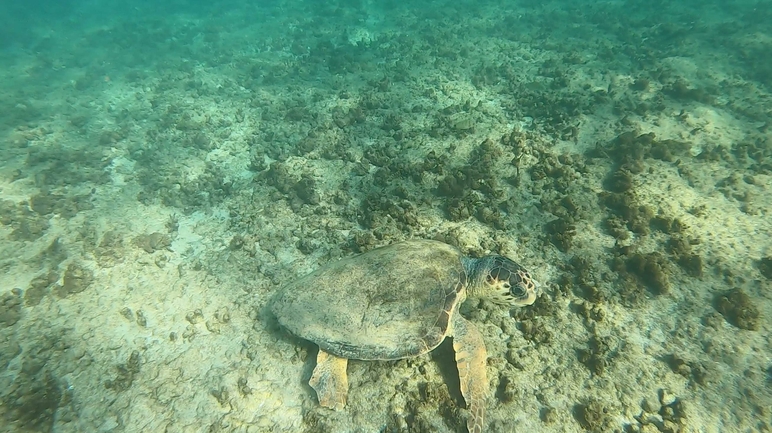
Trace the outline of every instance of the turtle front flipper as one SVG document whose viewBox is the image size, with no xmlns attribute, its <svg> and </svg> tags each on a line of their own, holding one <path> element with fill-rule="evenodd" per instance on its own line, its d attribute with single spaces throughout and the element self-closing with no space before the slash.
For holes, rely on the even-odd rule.
<svg viewBox="0 0 772 433">
<path fill-rule="evenodd" d="M 485 408 L 485 401 L 488 388 L 487 371 L 486 373 L 487 354 L 482 336 L 479 331 L 456 311 L 453 327 L 453 344 L 460 382 L 460 389 L 471 415 L 467 423 L 469 433 L 479 433 L 483 431 Z"/>
<path fill-rule="evenodd" d="M 337 357 L 324 351 L 320 347 L 317 357 L 317 364 L 309 381 L 309 385 L 316 391 L 319 402 L 322 406 L 332 409 L 339 410 L 343 409 L 346 403 L 348 388 L 347 371 L 347 359 Z"/>
</svg>

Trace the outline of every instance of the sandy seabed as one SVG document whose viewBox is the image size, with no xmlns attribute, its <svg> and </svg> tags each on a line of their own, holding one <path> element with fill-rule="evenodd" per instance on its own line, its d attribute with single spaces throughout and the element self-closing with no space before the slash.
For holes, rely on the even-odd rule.
<svg viewBox="0 0 772 433">
<path fill-rule="evenodd" d="M 772 430 L 772 124 L 772 37 L 764 4 L 751 2 L 723 9 L 721 3 L 679 4 L 648 9 L 620 3 L 517 5 L 495 1 L 411 6 L 382 3 L 216 3 L 204 10 L 104 9 L 88 4 L 60 20 L 37 16 L 24 42 L 5 47 L 0 59 L 0 430 L 10 432 L 464 432 L 466 415 L 450 348 L 446 343 L 431 354 L 394 362 L 350 362 L 348 408 L 337 413 L 320 407 L 308 383 L 317 348 L 282 331 L 265 306 L 277 287 L 330 261 L 404 239 L 429 238 L 449 242 L 471 256 L 504 253 L 530 269 L 544 291 L 535 305 L 511 311 L 484 300 L 469 300 L 461 311 L 485 336 L 488 358 L 487 432 L 762 432 Z"/>
</svg>

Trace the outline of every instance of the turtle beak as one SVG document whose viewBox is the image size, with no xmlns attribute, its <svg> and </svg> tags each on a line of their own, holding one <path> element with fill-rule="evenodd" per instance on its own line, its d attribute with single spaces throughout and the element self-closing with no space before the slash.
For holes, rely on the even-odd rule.
<svg viewBox="0 0 772 433">
<path fill-rule="evenodd" d="M 535 284 L 531 287 L 526 287 L 524 288 L 526 295 L 521 298 L 517 299 L 515 303 L 519 306 L 525 306 L 532 305 L 536 300 L 539 294 L 538 285 Z"/>
<path fill-rule="evenodd" d="M 542 288 L 542 284 L 536 280 L 532 278 L 531 280 L 533 284 L 533 288 L 535 293 L 537 296 L 541 294 L 542 291 L 541 286 Z"/>
</svg>

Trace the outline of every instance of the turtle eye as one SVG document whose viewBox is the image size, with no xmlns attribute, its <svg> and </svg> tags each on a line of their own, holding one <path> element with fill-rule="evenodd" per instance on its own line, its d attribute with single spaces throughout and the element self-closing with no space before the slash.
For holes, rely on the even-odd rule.
<svg viewBox="0 0 772 433">
<path fill-rule="evenodd" d="M 522 284 L 515 284 L 510 291 L 510 293 L 514 296 L 518 298 L 522 298 L 526 295 L 526 291 Z"/>
</svg>

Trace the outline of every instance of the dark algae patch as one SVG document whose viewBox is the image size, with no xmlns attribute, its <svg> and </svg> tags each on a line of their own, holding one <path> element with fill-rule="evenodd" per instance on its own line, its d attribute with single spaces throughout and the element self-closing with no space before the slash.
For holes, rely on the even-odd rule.
<svg viewBox="0 0 772 433">
<path fill-rule="evenodd" d="M 772 256 L 768 256 L 761 259 L 758 264 L 758 268 L 761 274 L 766 278 L 772 280 Z"/>
<path fill-rule="evenodd" d="M 747 330 L 759 330 L 760 313 L 758 308 L 747 294 L 742 289 L 736 288 L 718 295 L 714 301 L 714 305 L 717 311 L 721 313 L 728 322 L 739 328 Z"/>
<path fill-rule="evenodd" d="M 594 400 L 589 402 L 575 405 L 573 411 L 573 416 L 585 431 L 592 432 L 605 432 L 613 428 L 613 418 L 614 414 L 613 410 L 597 400 Z"/>
<path fill-rule="evenodd" d="M 626 270 L 637 277 L 651 292 L 657 295 L 667 294 L 670 289 L 670 285 L 668 277 L 668 262 L 663 256 L 658 253 L 643 254 L 637 253 L 628 258 L 625 263 Z"/>
</svg>

